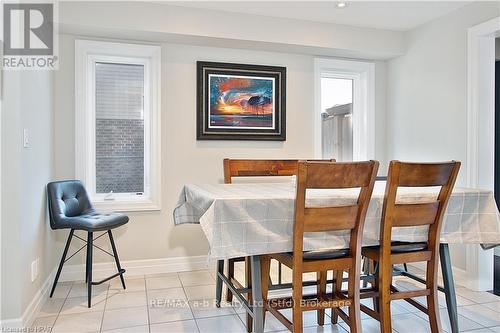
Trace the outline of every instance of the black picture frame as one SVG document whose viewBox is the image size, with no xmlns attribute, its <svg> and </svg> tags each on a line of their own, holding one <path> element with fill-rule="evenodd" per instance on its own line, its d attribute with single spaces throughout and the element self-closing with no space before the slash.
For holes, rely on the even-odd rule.
<svg viewBox="0 0 500 333">
<path fill-rule="evenodd" d="M 245 64 L 213 62 L 197 61 L 197 140 L 246 140 L 269 141 L 286 141 L 286 67 Z M 219 75 L 240 77 L 261 78 L 273 80 L 274 85 L 272 109 L 273 128 L 240 128 L 237 126 L 232 127 L 228 125 L 221 126 L 215 128 L 209 124 L 211 120 L 210 115 L 209 89 L 210 77 Z"/>
</svg>

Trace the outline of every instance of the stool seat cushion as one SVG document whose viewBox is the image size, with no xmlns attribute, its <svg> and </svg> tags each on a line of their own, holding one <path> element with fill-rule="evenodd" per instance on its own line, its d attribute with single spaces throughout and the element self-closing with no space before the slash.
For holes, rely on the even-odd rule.
<svg viewBox="0 0 500 333">
<path fill-rule="evenodd" d="M 109 230 L 120 226 L 127 223 L 129 220 L 128 216 L 118 213 L 99 213 L 94 210 L 89 211 L 82 214 L 82 215 L 70 217 L 62 217 L 59 221 L 57 228 L 70 228 L 78 230 L 83 230 L 91 232 Z"/>
</svg>

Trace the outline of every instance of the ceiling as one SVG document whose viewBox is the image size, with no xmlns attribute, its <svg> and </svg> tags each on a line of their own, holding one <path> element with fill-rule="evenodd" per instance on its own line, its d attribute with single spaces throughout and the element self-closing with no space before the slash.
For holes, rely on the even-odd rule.
<svg viewBox="0 0 500 333">
<path fill-rule="evenodd" d="M 402 31 L 409 30 L 444 15 L 473 1 L 351 1 L 347 1 L 348 7 L 341 9 L 336 7 L 337 1 L 331 1 L 168 1 L 169 4 L 186 7 L 207 9 L 237 13 L 241 13 L 274 17 L 297 19 L 320 22 L 324 22 L 379 29 Z"/>
</svg>

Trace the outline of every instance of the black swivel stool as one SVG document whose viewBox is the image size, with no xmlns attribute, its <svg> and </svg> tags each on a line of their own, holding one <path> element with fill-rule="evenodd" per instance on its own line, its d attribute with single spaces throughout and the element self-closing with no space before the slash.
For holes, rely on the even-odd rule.
<svg viewBox="0 0 500 333">
<path fill-rule="evenodd" d="M 123 276 L 126 270 L 121 268 L 111 230 L 122 225 L 126 224 L 129 220 L 128 216 L 118 213 L 100 214 L 93 208 L 83 184 L 77 180 L 62 181 L 52 182 L 47 185 L 47 194 L 51 229 L 70 229 L 70 231 L 51 291 L 50 296 L 51 298 L 54 292 L 64 263 L 85 247 L 85 245 L 67 259 L 66 258 L 69 247 L 73 236 L 81 240 L 86 243 L 87 252 L 86 263 L 86 282 L 88 285 L 88 307 L 91 308 L 91 299 L 92 285 L 98 285 L 111 279 L 120 276 L 121 281 L 124 289 L 126 288 Z M 113 257 L 114 257 L 118 272 L 113 275 L 98 282 L 92 282 L 92 255 L 94 246 Z M 112 249 L 113 254 L 93 244 L 93 241 L 107 233 L 108 234 Z M 88 235 L 86 240 L 74 234 L 75 230 L 82 230 L 87 231 Z M 93 232 L 106 231 L 94 239 Z"/>
</svg>

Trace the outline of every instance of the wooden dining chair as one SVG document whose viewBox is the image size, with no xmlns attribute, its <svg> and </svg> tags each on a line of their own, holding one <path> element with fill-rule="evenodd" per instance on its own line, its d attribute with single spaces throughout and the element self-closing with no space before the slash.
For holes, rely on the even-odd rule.
<svg viewBox="0 0 500 333">
<path fill-rule="evenodd" d="M 234 177 L 256 177 L 279 176 L 295 176 L 297 172 L 298 159 L 280 160 L 246 159 L 229 159 L 225 158 L 223 162 L 224 176 L 224 184 L 231 184 Z M 240 257 L 236 258 L 232 258 L 228 260 L 228 280 L 235 284 L 241 289 L 243 284 L 235 279 L 235 262 L 245 262 L 245 272 L 246 288 L 251 288 L 250 263 L 250 258 L 246 257 Z M 226 295 L 226 302 L 232 302 L 234 296 L 228 287 Z M 247 328 L 249 332 L 252 330 L 252 318 L 247 315 Z M 278 280 L 281 284 L 281 263 L 278 267 L 279 273 Z M 248 293 L 247 298 L 249 302 L 251 301 L 252 293 Z M 220 300 L 221 295 L 217 295 L 217 303 L 220 304 Z M 223 261 L 219 262 L 219 267 L 223 265 Z M 335 162 L 334 158 L 326 161 Z"/>
<path fill-rule="evenodd" d="M 368 291 L 367 295 L 374 296 L 374 310 L 361 304 L 361 310 L 380 322 L 381 331 L 385 333 L 392 333 L 390 301 L 404 299 L 428 315 L 431 331 L 437 333 L 441 331 L 437 295 L 439 248 L 440 242 L 439 238 L 444 215 L 460 166 L 460 162 L 454 161 L 442 163 L 406 163 L 398 161 L 391 161 L 389 168 L 384 200 L 380 236 L 381 246 L 363 248 L 362 254 L 378 264 L 372 291 Z M 427 262 L 425 289 L 408 291 L 400 291 L 392 283 L 393 265 L 414 262 Z M 399 187 L 440 187 L 436 200 L 411 203 L 400 201 L 397 197 L 397 192 Z M 393 242 L 391 237 L 392 227 L 417 227 L 415 226 L 428 227 L 428 242 L 409 243 L 405 242 Z M 427 307 L 412 299 L 421 296 L 425 296 L 427 301 Z"/>
<path fill-rule="evenodd" d="M 350 326 L 351 332 L 360 332 L 360 286 L 359 282 L 361 266 L 361 253 L 362 231 L 367 210 L 373 189 L 379 163 L 375 161 L 344 163 L 318 162 L 300 161 L 298 165 L 297 185 L 295 207 L 295 217 L 293 229 L 293 252 L 272 254 L 261 256 L 262 286 L 264 305 L 264 312 L 269 311 L 292 332 L 302 332 L 302 312 L 312 310 L 318 310 L 318 324 L 323 325 L 324 321 L 324 312 L 326 308 L 349 307 L 349 315 L 339 310 L 344 321 Z M 306 206 L 306 189 L 346 189 L 348 188 L 360 188 L 356 202 L 350 205 L 311 207 Z M 329 231 L 349 231 L 350 237 L 349 248 L 337 250 L 303 251 L 304 233 L 323 232 Z M 271 259 L 274 259 L 292 269 L 292 297 L 268 299 L 268 286 L 266 282 L 269 277 Z M 327 270 L 334 270 L 338 272 L 347 271 L 349 275 L 348 280 L 348 291 L 346 296 L 340 293 L 330 295 L 326 294 Z M 316 272 L 318 281 L 317 293 L 313 295 L 303 295 L 303 273 Z M 288 308 L 292 308 L 292 320 L 291 322 L 279 311 Z"/>
</svg>

